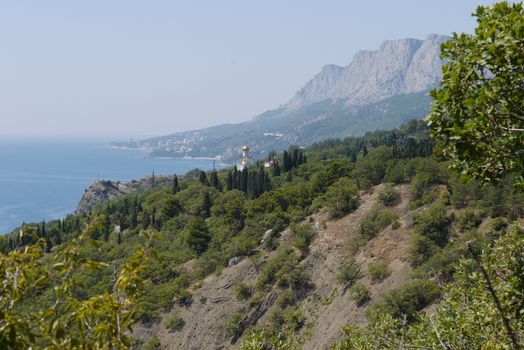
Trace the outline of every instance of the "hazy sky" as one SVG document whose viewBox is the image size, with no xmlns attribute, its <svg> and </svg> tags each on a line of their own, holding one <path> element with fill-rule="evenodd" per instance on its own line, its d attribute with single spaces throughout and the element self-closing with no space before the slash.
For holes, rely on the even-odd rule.
<svg viewBox="0 0 524 350">
<path fill-rule="evenodd" d="M 478 4 L 489 4 L 494 1 L 442 0 L 309 1 L 305 0 L 190 0 L 184 1 L 136 0 L 26 0 L 0 0 L 0 134 L 46 134 L 136 136 L 155 135 L 231 122 L 245 121 L 260 113 L 284 103 L 325 64 L 347 65 L 358 49 L 376 49 L 382 40 L 408 37 L 423 38 L 430 33 L 448 34 L 452 32 L 472 31 L 475 23 L 470 15 Z"/>
</svg>

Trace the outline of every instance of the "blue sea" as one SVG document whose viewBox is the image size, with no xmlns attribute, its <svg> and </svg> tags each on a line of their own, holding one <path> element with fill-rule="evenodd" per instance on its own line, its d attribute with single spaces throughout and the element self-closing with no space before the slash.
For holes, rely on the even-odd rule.
<svg viewBox="0 0 524 350">
<path fill-rule="evenodd" d="M 213 169 L 213 160 L 177 159 L 163 159 L 149 158 L 141 151 L 111 149 L 104 146 L 109 140 L 91 139 L 37 139 L 6 137 L 0 136 L 0 234 L 6 234 L 24 222 L 34 222 L 62 218 L 73 212 L 86 187 L 98 179 L 104 179 L 125 182 L 151 175 L 153 171 L 158 175 L 182 174 L 195 168 L 206 170 Z"/>
</svg>

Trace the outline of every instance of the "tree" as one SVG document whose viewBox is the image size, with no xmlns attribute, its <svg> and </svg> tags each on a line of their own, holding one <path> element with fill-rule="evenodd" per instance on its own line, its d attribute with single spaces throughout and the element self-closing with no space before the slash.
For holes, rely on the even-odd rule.
<svg viewBox="0 0 524 350">
<path fill-rule="evenodd" d="M 0 254 L 0 270 L 3 286 L 0 291 L 0 308 L 2 312 L 0 319 L 0 344 L 2 349 L 99 349 L 131 349 L 130 328 L 136 320 L 136 303 L 143 287 L 143 276 L 147 255 L 143 250 L 139 251 L 118 269 L 114 268 L 114 284 L 111 291 L 85 298 L 77 298 L 73 287 L 79 282 L 74 276 L 79 272 L 98 270 L 109 267 L 105 264 L 86 259 L 81 246 L 85 244 L 88 237 L 84 235 L 52 257 L 52 265 L 44 261 L 44 250 L 41 244 L 29 246 L 19 251 L 15 250 L 6 255 Z M 45 286 L 51 286 L 53 290 L 50 306 L 42 306 L 42 310 L 19 311 L 20 306 L 34 296 L 34 292 Z"/>
<path fill-rule="evenodd" d="M 208 182 L 206 173 L 204 171 L 200 171 L 199 175 L 199 179 L 200 183 L 206 186 L 210 185 L 209 184 L 209 182 Z"/>
<path fill-rule="evenodd" d="M 178 178 L 175 174 L 173 178 L 172 189 L 172 193 L 175 194 L 179 192 L 180 190 L 180 188 Z"/>
<path fill-rule="evenodd" d="M 513 4 L 502 2 L 491 7 L 479 6 L 474 14 L 477 19 L 477 27 L 474 34 L 454 34 L 453 38 L 441 46 L 441 57 L 446 63 L 443 67 L 443 75 L 440 88 L 431 92 L 434 102 L 428 120 L 432 134 L 437 138 L 442 153 L 452 159 L 454 168 L 465 174 L 485 182 L 500 180 L 506 173 L 514 171 L 520 174 L 524 172 L 524 51 L 524 13 L 522 4 Z M 524 186 L 524 181 L 521 176 L 519 185 Z"/>
<path fill-rule="evenodd" d="M 197 254 L 201 254 L 206 251 L 211 238 L 208 228 L 205 222 L 202 218 L 197 216 L 192 219 L 189 223 L 185 233 L 185 240 L 188 244 Z"/>
</svg>

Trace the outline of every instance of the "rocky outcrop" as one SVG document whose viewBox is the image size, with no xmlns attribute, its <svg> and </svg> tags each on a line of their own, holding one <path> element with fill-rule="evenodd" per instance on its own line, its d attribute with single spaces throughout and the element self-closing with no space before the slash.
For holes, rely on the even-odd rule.
<svg viewBox="0 0 524 350">
<path fill-rule="evenodd" d="M 122 184 L 115 182 L 109 181 L 99 180 L 90 185 L 85 191 L 74 213 L 86 213 L 90 211 L 93 207 L 97 205 L 114 199 L 123 195 L 129 194 L 132 190 L 130 188 Z"/>
<path fill-rule="evenodd" d="M 383 42 L 377 51 L 360 51 L 356 53 L 351 63 L 345 67 L 330 65 L 326 66 L 295 95 L 285 107 L 296 109 L 317 102 L 328 99 L 336 100 L 347 99 L 346 105 L 360 105 L 372 103 L 396 95 L 414 93 L 424 91 L 433 87 L 440 81 L 442 62 L 439 57 L 441 44 L 450 38 L 446 36 L 432 34 L 423 40 L 408 38 Z"/>
</svg>

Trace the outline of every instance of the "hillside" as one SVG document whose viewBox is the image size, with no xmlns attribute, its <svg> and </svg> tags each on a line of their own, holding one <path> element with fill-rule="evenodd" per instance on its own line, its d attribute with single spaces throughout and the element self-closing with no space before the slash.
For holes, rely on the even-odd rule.
<svg viewBox="0 0 524 350">
<path fill-rule="evenodd" d="M 248 143 L 255 155 L 262 156 L 273 150 L 280 151 L 294 145 L 307 146 L 315 142 L 328 138 L 354 136 L 359 136 L 369 131 L 393 129 L 412 119 L 419 119 L 427 114 L 430 102 L 427 92 L 437 85 L 441 75 L 440 44 L 450 38 L 445 36 L 431 35 L 424 40 L 406 39 L 386 41 L 375 51 L 360 51 L 356 53 L 351 63 L 344 67 L 332 65 L 325 66 L 316 76 L 304 85 L 289 102 L 273 110 L 265 112 L 245 123 L 221 125 L 209 128 L 178 133 L 135 142 L 113 143 L 113 147 L 138 148 L 150 151 L 152 156 L 166 156 L 177 157 L 190 156 L 221 157 L 228 160 L 235 159 L 239 148 Z"/>
<path fill-rule="evenodd" d="M 94 207 L 90 212 L 71 215 L 64 220 L 23 226 L 21 236 L 13 234 L 0 242 L 1 251 L 17 251 L 31 243 L 40 242 L 45 253 L 41 264 L 52 266 L 73 243 L 82 245 L 80 256 L 103 264 L 73 271 L 73 301 L 80 302 L 112 290 L 115 271 L 140 248 L 146 249 L 148 258 L 143 277 L 143 293 L 137 300 L 139 322 L 131 334 L 137 348 L 152 349 L 326 349 L 338 342 L 359 339 L 353 332 L 357 326 L 376 326 L 374 315 L 394 333 L 400 328 L 396 322 L 415 322 L 447 300 L 443 293 L 453 292 L 455 283 L 468 281 L 461 269 L 470 263 L 466 242 L 473 241 L 488 253 L 493 245 L 508 239 L 517 222 L 524 218 L 524 194 L 512 190 L 513 177 L 509 176 L 499 185 L 482 186 L 475 182 L 463 183 L 458 175 L 447 170 L 447 163 L 432 156 L 433 146 L 424 123 L 414 121 L 397 130 L 369 133 L 362 137 L 328 140 L 304 150 L 293 148 L 278 156 L 280 166 L 267 169 L 254 166 L 241 172 L 234 169 L 206 173 L 197 171 L 176 182 L 172 176 L 135 182 L 134 192 Z M 22 315 L 52 307 L 54 295 L 48 284 L 41 284 L 30 290 L 17 310 Z M 500 323 L 487 318 L 485 335 L 504 341 L 498 332 Z M 347 346 L 341 343 L 342 349 L 360 348 Z"/>
</svg>

